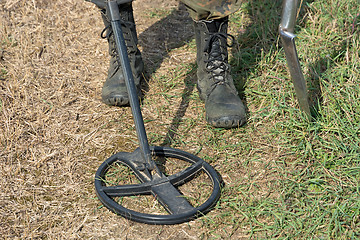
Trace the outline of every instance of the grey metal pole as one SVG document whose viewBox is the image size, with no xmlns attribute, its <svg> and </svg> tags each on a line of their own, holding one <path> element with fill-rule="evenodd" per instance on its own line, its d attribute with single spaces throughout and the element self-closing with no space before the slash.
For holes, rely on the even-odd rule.
<svg viewBox="0 0 360 240">
<path fill-rule="evenodd" d="M 301 110 L 305 112 L 309 119 L 311 119 L 310 104 L 309 105 L 308 93 L 306 83 L 300 64 L 296 48 L 295 39 L 294 29 L 296 21 L 296 16 L 298 8 L 299 2 L 298 0 L 283 0 L 283 8 L 280 26 L 279 27 L 279 31 L 283 45 L 287 61 L 287 64 L 289 69 L 296 93 L 296 95 Z"/>
<path fill-rule="evenodd" d="M 138 99 L 136 87 L 134 81 L 129 59 L 128 56 L 126 44 L 123 36 L 123 32 L 121 26 L 121 19 L 118 8 L 118 4 L 116 0 L 112 1 L 108 1 L 107 4 L 109 13 L 107 14 L 110 18 L 111 24 L 115 38 L 117 50 L 118 52 L 122 68 L 124 73 L 126 86 L 129 95 L 129 99 L 136 130 L 140 148 L 142 152 L 143 158 L 148 166 L 147 167 L 148 170 L 152 170 L 157 169 L 156 165 L 151 158 L 151 154 L 145 129 L 142 115 L 141 113 L 139 99 Z"/>
</svg>

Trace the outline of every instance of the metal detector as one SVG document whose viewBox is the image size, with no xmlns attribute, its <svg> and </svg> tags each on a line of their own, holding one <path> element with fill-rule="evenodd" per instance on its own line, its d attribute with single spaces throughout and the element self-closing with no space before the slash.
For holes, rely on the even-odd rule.
<svg viewBox="0 0 360 240">
<path fill-rule="evenodd" d="M 215 204 L 220 197 L 221 185 L 220 177 L 217 173 L 208 163 L 194 155 L 180 150 L 167 147 L 151 147 L 149 146 L 136 89 L 121 25 L 122 21 L 119 11 L 118 4 L 121 3 L 131 2 L 131 0 L 111 0 L 107 2 L 107 14 L 110 20 L 121 64 L 123 70 L 138 139 L 140 147 L 131 153 L 125 152 L 120 152 L 107 159 L 98 169 L 95 176 L 95 187 L 97 196 L 104 206 L 113 212 L 134 221 L 150 224 L 176 224 L 189 221 L 208 212 Z M 194 207 L 183 194 L 179 191 L 178 187 L 192 180 L 200 173 L 204 173 L 211 180 L 212 188 L 212 192 L 208 196 L 207 200 L 200 205 Z M 122 205 L 121 198 L 142 195 L 153 195 L 160 204 L 166 209 L 167 213 L 163 214 L 152 214 L 140 212 L 127 208 Z M 114 164 L 121 164 L 127 166 L 135 175 L 140 182 L 139 184 L 117 185 L 109 185 L 107 179 L 107 174 Z M 192 164 L 185 169 L 169 176 L 161 171 L 153 159 L 155 157 L 172 158 Z M 202 188 L 197 191 L 204 191 Z"/>
</svg>

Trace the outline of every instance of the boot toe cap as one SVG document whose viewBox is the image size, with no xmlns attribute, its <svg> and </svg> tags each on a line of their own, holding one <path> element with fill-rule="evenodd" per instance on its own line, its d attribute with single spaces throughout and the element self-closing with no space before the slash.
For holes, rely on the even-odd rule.
<svg viewBox="0 0 360 240">
<path fill-rule="evenodd" d="M 223 88 L 223 91 L 215 92 L 208 97 L 205 103 L 206 116 L 207 122 L 216 127 L 229 128 L 239 127 L 245 124 L 247 119 L 246 114 L 246 108 L 237 94 L 230 91 L 226 91 Z"/>
</svg>

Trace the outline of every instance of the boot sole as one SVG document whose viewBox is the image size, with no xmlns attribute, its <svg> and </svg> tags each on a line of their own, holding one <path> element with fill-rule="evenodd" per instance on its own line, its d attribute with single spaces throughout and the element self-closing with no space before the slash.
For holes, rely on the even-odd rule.
<svg viewBox="0 0 360 240">
<path fill-rule="evenodd" d="M 246 123 L 246 118 L 240 118 L 237 116 L 229 116 L 227 117 L 216 118 L 214 119 L 207 118 L 207 122 L 211 125 L 218 128 L 233 128 L 240 127 Z"/>
<path fill-rule="evenodd" d="M 128 97 L 120 96 L 113 96 L 115 97 L 111 97 L 104 99 L 103 97 L 103 102 L 108 105 L 111 106 L 123 107 L 124 106 L 129 106 L 129 99 Z"/>
<path fill-rule="evenodd" d="M 128 95 L 112 95 L 112 96 L 104 98 L 102 95 L 102 101 L 106 104 L 110 106 L 114 106 L 121 107 L 130 106 L 129 97 Z M 142 91 L 138 89 L 137 92 L 138 100 L 141 102 L 143 100 L 143 96 Z"/>
</svg>

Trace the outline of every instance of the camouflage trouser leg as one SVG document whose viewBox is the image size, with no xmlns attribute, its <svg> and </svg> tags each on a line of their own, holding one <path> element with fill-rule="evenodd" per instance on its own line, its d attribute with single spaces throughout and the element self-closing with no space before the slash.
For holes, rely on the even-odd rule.
<svg viewBox="0 0 360 240">
<path fill-rule="evenodd" d="M 222 18 L 227 16 L 237 11 L 240 7 L 243 0 L 179 0 L 186 5 L 189 11 L 191 17 L 195 20 L 209 20 Z M 100 8 L 104 9 L 106 5 L 105 0 L 84 0 L 89 1 L 94 3 Z M 142 0 L 137 0 L 140 1 Z"/>
<path fill-rule="evenodd" d="M 209 20 L 222 18 L 227 16 L 237 11 L 240 7 L 243 0 L 179 0 L 186 5 L 189 11 L 191 17 L 195 20 Z"/>
</svg>

